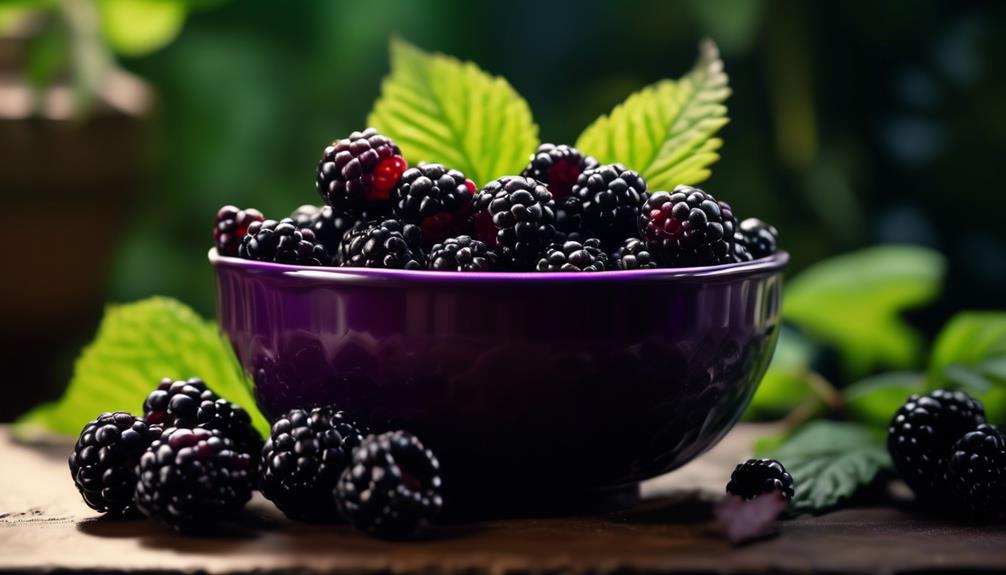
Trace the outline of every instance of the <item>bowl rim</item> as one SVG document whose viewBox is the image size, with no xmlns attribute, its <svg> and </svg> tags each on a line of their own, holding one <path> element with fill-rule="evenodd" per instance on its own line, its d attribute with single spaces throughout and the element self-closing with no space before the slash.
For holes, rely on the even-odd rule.
<svg viewBox="0 0 1006 575">
<path fill-rule="evenodd" d="M 288 277 L 336 282 L 355 281 L 392 281 L 450 283 L 583 283 L 598 284 L 610 282 L 650 281 L 657 280 L 733 279 L 765 273 L 781 272 L 789 260 L 789 252 L 781 251 L 769 256 L 747 262 L 724 264 L 715 266 L 611 271 L 591 273 L 575 272 L 468 272 L 339 267 L 335 268 L 272 263 L 219 255 L 213 247 L 208 254 L 208 259 L 215 268 L 233 268 L 255 273 Z"/>
</svg>

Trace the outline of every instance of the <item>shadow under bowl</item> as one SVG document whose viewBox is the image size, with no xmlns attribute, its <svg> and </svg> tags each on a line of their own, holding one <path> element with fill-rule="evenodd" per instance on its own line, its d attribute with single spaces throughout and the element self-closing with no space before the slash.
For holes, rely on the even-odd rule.
<svg viewBox="0 0 1006 575">
<path fill-rule="evenodd" d="M 291 409 L 334 404 L 376 430 L 403 428 L 415 434 L 438 454 L 448 494 L 471 509 L 505 506 L 507 501 L 557 500 L 616 491 L 682 466 L 720 440 L 742 415 L 770 361 L 779 332 L 784 252 L 752 262 L 711 267 L 583 273 L 468 273 L 290 266 L 222 257 L 210 251 L 217 278 L 219 324 L 254 383 L 257 403 L 269 418 Z"/>
</svg>

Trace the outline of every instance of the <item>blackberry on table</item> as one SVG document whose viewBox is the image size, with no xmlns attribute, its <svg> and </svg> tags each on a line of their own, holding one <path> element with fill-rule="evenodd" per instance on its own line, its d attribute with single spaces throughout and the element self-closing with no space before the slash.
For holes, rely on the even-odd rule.
<svg viewBox="0 0 1006 575">
<path fill-rule="evenodd" d="M 354 453 L 351 466 L 345 470 L 338 484 L 336 495 L 339 508 L 344 518 L 361 531 L 380 537 L 401 538 L 412 535 L 433 520 L 443 505 L 439 464 L 434 454 L 415 437 L 405 431 L 394 431 L 366 438 Z"/>
<path fill-rule="evenodd" d="M 318 242 L 310 229 L 298 228 L 295 221 L 288 217 L 280 221 L 268 220 L 261 222 L 254 222 L 249 226 L 247 235 L 243 239 L 238 252 L 239 257 L 251 260 L 289 264 L 313 266 L 327 265 L 329 257 L 324 247 Z"/>
<path fill-rule="evenodd" d="M 289 411 L 273 424 L 271 434 L 261 453 L 260 478 L 260 489 L 263 495 L 272 501 L 290 518 L 308 521 L 325 521 L 335 519 L 339 516 L 333 493 L 340 476 L 348 465 L 354 449 L 362 442 L 365 431 L 342 412 L 332 407 L 321 407 L 309 410 L 297 409 Z"/>
<path fill-rule="evenodd" d="M 926 395 L 912 395 L 895 414 L 889 426 L 887 444 L 894 466 L 901 477 L 922 500 L 945 501 L 949 492 L 946 469 L 953 445 L 967 433 L 974 430 L 985 421 L 984 407 L 980 403 L 961 391 L 936 390 Z"/>
<path fill-rule="evenodd" d="M 612 257 L 614 265 L 620 270 L 649 269 L 654 269 L 658 267 L 657 259 L 650 253 L 645 241 L 634 237 L 625 240 L 622 245 L 614 253 Z"/>
<path fill-rule="evenodd" d="M 426 268 L 426 257 L 421 247 L 422 241 L 422 232 L 419 227 L 413 224 L 406 224 L 394 219 L 388 219 L 383 221 L 361 222 L 345 233 L 339 249 L 339 262 L 342 267 L 359 267 L 417 270 Z"/>
<path fill-rule="evenodd" d="M 739 227 L 739 231 L 745 240 L 745 244 L 752 258 L 756 259 L 769 256 L 776 252 L 778 240 L 778 232 L 776 228 L 757 218 L 748 218 L 740 222 Z"/>
<path fill-rule="evenodd" d="M 252 425 L 250 416 L 243 408 L 220 397 L 214 392 L 199 378 L 175 381 L 170 378 L 164 378 L 157 388 L 148 395 L 143 404 L 144 415 L 147 422 L 165 427 L 186 428 L 203 428 L 219 431 L 232 440 L 237 448 L 247 453 L 258 453 L 262 445 L 262 439 Z"/>
<path fill-rule="evenodd" d="M 489 183 L 474 197 L 473 204 L 475 233 L 477 238 L 496 250 L 503 263 L 518 270 L 532 270 L 541 251 L 553 242 L 555 235 L 555 203 L 551 194 L 544 185 L 534 180 L 518 176 L 505 176 Z"/>
<path fill-rule="evenodd" d="M 260 222 L 264 220 L 262 213 L 257 210 L 249 208 L 244 210 L 232 205 L 226 205 L 219 210 L 216 216 L 214 231 L 214 243 L 218 253 L 223 256 L 237 257 L 239 247 L 248 230 L 249 226 L 254 222 Z"/>
<path fill-rule="evenodd" d="M 316 242 L 321 244 L 325 250 L 328 261 L 322 263 L 336 265 L 338 264 L 339 245 L 345 233 L 354 226 L 362 221 L 366 221 L 366 213 L 359 217 L 339 213 L 329 205 L 322 206 L 304 205 L 297 209 L 291 216 L 298 228 L 310 230 L 314 234 Z"/>
<path fill-rule="evenodd" d="M 546 143 L 540 145 L 530 158 L 530 162 L 520 175 L 526 178 L 531 178 L 546 184 L 556 201 L 569 195 L 580 174 L 589 169 L 596 168 L 599 164 L 595 158 L 584 155 L 575 148 L 567 145 L 557 145 Z"/>
<path fill-rule="evenodd" d="M 973 431 L 967 433 L 953 445 L 948 460 L 948 479 L 953 495 L 967 514 L 979 518 L 994 518 L 1006 515 L 1006 439 L 1000 431 L 993 426 L 982 423 Z"/>
<path fill-rule="evenodd" d="M 640 175 L 620 164 L 609 164 L 586 170 L 581 173 L 571 191 L 571 195 L 579 200 L 582 206 L 582 227 L 588 236 L 600 238 L 604 244 L 610 248 L 617 245 L 626 238 L 639 235 L 639 219 L 641 210 L 648 196 L 646 182 Z"/>
<path fill-rule="evenodd" d="M 218 431 L 199 428 L 192 429 L 172 428 L 166 430 L 141 457 L 137 466 L 138 480 L 134 495 L 137 508 L 144 514 L 174 529 L 182 531 L 208 531 L 222 520 L 238 513 L 251 497 L 255 474 L 255 467 L 251 456 L 235 448 L 233 442 Z"/>
<path fill-rule="evenodd" d="M 430 270 L 467 272 L 472 271 L 491 271 L 495 268 L 496 254 L 484 243 L 474 239 L 469 236 L 464 235 L 454 238 L 449 238 L 442 243 L 435 244 L 429 255 Z"/>
<path fill-rule="evenodd" d="M 540 272 L 596 272 L 605 271 L 608 265 L 608 255 L 602 250 L 600 240 L 593 238 L 581 242 L 569 241 L 559 244 L 554 244 L 547 248 L 535 267 Z"/>
<path fill-rule="evenodd" d="M 475 184 L 458 170 L 449 169 L 440 164 L 426 163 L 405 171 L 391 192 L 391 200 L 394 214 L 404 222 L 416 224 L 422 229 L 426 247 L 442 242 L 448 238 L 467 232 L 472 198 L 475 192 Z"/>
<path fill-rule="evenodd" d="M 734 243 L 738 224 L 728 204 L 697 188 L 681 185 L 672 192 L 657 192 L 650 195 L 643 208 L 640 220 L 643 228 L 643 236 L 651 250 L 664 265 L 671 267 L 713 265 L 731 263 L 735 261 Z"/>
<path fill-rule="evenodd" d="M 390 139 L 380 134 L 372 127 L 360 132 L 354 132 L 348 137 L 334 142 L 324 150 L 323 156 L 318 165 L 316 184 L 318 191 L 324 202 L 344 214 L 357 214 L 369 210 L 373 216 L 389 207 L 390 192 L 408 166 L 396 144 Z"/>
<path fill-rule="evenodd" d="M 69 468 L 75 485 L 87 505 L 97 511 L 113 515 L 127 515 L 134 511 L 133 494 L 137 480 L 135 468 L 142 455 L 153 441 L 160 437 L 162 429 L 130 414 L 121 412 L 103 414 L 83 427 L 68 460 Z"/>
<path fill-rule="evenodd" d="M 772 491 L 779 491 L 786 500 L 792 499 L 795 491 L 793 478 L 779 461 L 771 459 L 750 459 L 745 462 L 736 466 L 726 487 L 726 491 L 731 494 L 736 495 L 748 500 Z"/>
</svg>

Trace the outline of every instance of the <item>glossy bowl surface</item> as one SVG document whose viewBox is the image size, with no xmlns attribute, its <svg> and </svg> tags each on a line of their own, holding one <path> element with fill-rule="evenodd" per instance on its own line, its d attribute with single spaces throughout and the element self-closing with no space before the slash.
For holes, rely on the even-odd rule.
<svg viewBox="0 0 1006 575">
<path fill-rule="evenodd" d="M 711 267 L 594 273 L 462 273 L 289 266 L 222 257 L 209 253 L 217 274 L 219 323 L 254 382 L 258 405 L 271 418 L 291 408 L 333 403 L 376 428 L 395 427 L 412 431 L 439 454 L 446 485 L 455 492 L 514 498 L 598 492 L 631 485 L 681 466 L 716 443 L 740 417 L 766 369 L 777 341 L 785 253 L 743 264 Z"/>
</svg>

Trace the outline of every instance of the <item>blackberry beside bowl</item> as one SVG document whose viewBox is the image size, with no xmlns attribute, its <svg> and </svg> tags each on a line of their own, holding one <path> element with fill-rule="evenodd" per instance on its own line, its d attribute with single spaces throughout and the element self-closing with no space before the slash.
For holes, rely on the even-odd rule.
<svg viewBox="0 0 1006 575">
<path fill-rule="evenodd" d="M 219 323 L 254 384 L 257 403 L 270 418 L 291 408 L 335 404 L 377 430 L 400 427 L 417 435 L 439 455 L 447 493 L 471 509 L 499 507 L 501 501 L 544 501 L 616 493 L 685 464 L 720 440 L 741 416 L 770 362 L 779 330 L 784 252 L 750 262 L 710 267 L 586 273 L 470 273 L 289 266 L 224 257 L 209 253 L 217 275 Z"/>
</svg>

